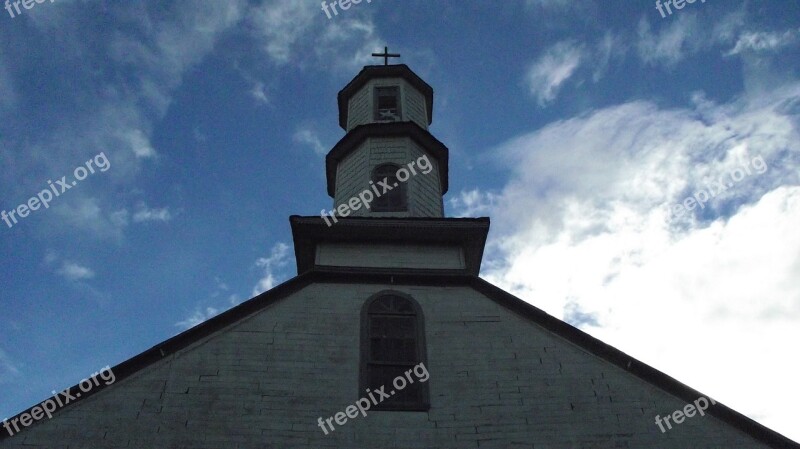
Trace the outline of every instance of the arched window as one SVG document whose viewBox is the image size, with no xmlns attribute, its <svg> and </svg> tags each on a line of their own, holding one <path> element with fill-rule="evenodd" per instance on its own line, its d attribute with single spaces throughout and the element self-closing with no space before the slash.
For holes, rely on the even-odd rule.
<svg viewBox="0 0 800 449">
<path fill-rule="evenodd" d="M 385 398 L 372 408 L 386 410 L 427 410 L 429 402 L 428 397 L 427 377 L 421 381 L 421 370 L 413 371 L 415 366 L 422 364 L 427 375 L 424 335 L 424 324 L 421 308 L 411 297 L 400 292 L 386 291 L 377 294 L 366 301 L 362 309 L 361 326 L 361 364 L 359 397 L 367 397 L 366 389 L 370 389 L 375 397 L 380 397 L 375 392 L 382 387 L 389 398 Z M 394 383 L 397 376 L 405 379 L 405 387 L 398 391 Z"/>
<path fill-rule="evenodd" d="M 400 167 L 394 164 L 383 164 L 378 166 L 373 170 L 372 181 L 376 186 L 381 195 L 376 197 L 372 203 L 372 209 L 376 212 L 398 212 L 407 210 L 406 191 L 406 184 L 398 180 L 396 174 Z"/>
</svg>

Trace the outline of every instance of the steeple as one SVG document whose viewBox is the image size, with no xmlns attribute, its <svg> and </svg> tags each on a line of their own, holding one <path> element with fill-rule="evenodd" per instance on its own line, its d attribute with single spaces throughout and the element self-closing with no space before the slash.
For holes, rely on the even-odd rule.
<svg viewBox="0 0 800 449">
<path fill-rule="evenodd" d="M 428 131 L 433 111 L 433 89 L 405 64 L 388 65 L 388 57 L 400 57 L 385 50 L 383 54 L 372 54 L 384 58 L 385 65 L 367 66 L 338 93 L 339 124 L 347 133 L 326 156 L 327 192 L 334 200 L 333 215 L 364 217 L 444 217 L 443 196 L 448 190 L 448 149 Z M 343 207 L 366 190 L 374 192 L 372 202 L 354 201 L 355 207 Z"/>
<path fill-rule="evenodd" d="M 339 123 L 346 133 L 326 156 L 327 193 L 334 199 L 331 211 L 322 210 L 319 217 L 290 216 L 298 275 L 310 270 L 333 271 L 345 270 L 349 273 L 374 273 L 376 269 L 394 273 L 433 275 L 437 273 L 478 275 L 489 226 L 489 218 L 444 218 L 443 195 L 448 191 L 448 167 L 449 149 L 429 132 L 433 110 L 433 89 L 405 64 L 389 64 L 389 57 L 400 57 L 385 50 L 372 56 L 383 58 L 383 65 L 366 66 L 338 93 Z"/>
</svg>

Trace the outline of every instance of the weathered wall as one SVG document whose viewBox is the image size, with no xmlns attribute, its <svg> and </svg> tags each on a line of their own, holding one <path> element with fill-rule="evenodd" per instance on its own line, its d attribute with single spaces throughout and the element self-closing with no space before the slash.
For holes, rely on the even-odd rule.
<svg viewBox="0 0 800 449">
<path fill-rule="evenodd" d="M 400 107 L 401 121 L 413 121 L 424 129 L 428 129 L 428 121 L 425 97 L 403 78 L 377 78 L 369 81 L 348 100 L 348 115 L 347 132 L 361 124 L 374 123 L 374 87 L 379 86 L 398 86 L 400 90 Z"/>
<path fill-rule="evenodd" d="M 362 191 L 371 189 L 370 178 L 373 169 L 382 163 L 393 163 L 407 169 L 410 162 L 418 160 L 426 154 L 410 137 L 393 137 L 391 138 L 367 138 L 361 144 L 339 163 L 337 170 L 334 208 L 347 203 L 352 198 L 356 198 Z M 351 211 L 350 216 L 394 217 L 444 217 L 441 182 L 439 174 L 438 162 L 435 158 L 428 156 L 429 165 L 428 172 L 424 174 L 417 164 L 413 165 L 416 175 L 409 171 L 410 176 L 405 183 L 408 199 L 408 210 L 401 212 L 377 212 L 362 206 L 357 210 Z M 382 187 L 377 188 L 382 192 Z"/>
<path fill-rule="evenodd" d="M 654 417 L 682 408 L 686 404 L 514 314 L 467 287 L 422 287 L 326 284 L 309 286 L 288 298 L 77 403 L 0 444 L 0 448 L 50 449 L 67 448 L 223 449 L 228 448 L 523 448 L 552 449 L 621 448 L 640 449 L 759 448 L 763 446 L 711 416 L 696 416 L 662 434 L 654 423 Z M 365 417 L 357 417 L 326 436 L 317 425 L 318 417 L 327 418 L 351 405 L 364 393 L 358 391 L 359 315 L 363 302 L 374 293 L 389 288 L 408 293 L 420 303 L 425 318 L 431 409 L 427 412 L 371 412 Z"/>
</svg>

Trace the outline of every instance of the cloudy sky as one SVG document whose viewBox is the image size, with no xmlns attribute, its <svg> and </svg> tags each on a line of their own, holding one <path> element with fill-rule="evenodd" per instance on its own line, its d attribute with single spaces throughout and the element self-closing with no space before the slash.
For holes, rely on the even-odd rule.
<svg viewBox="0 0 800 449">
<path fill-rule="evenodd" d="M 336 94 L 385 44 L 435 89 L 433 134 L 450 148 L 450 191 L 445 199 L 448 216 L 490 216 L 493 222 L 481 276 L 541 308 L 795 440 L 800 440 L 796 418 L 800 315 L 800 2 L 789 0 L 695 2 L 662 17 L 652 0 L 365 1 L 329 19 L 317 1 L 227 0 L 153 1 L 59 0 L 0 15 L 0 211 L 18 211 L 0 222 L 0 419 L 10 416 L 108 365 L 114 365 L 295 275 L 288 215 L 316 215 L 333 202 L 325 193 L 324 155 L 344 134 L 337 124 Z"/>
</svg>

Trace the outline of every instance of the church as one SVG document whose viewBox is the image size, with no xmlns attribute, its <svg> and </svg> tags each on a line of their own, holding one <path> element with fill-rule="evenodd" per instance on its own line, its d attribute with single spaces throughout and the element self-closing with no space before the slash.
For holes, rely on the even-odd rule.
<svg viewBox="0 0 800 449">
<path fill-rule="evenodd" d="M 10 419 L 0 431 L 0 449 L 140 449 L 370 449 L 374 448 L 621 449 L 800 449 L 800 445 L 478 277 L 490 222 L 489 218 L 445 218 L 443 196 L 448 192 L 448 148 L 429 131 L 433 116 L 433 89 L 405 64 L 390 64 L 388 49 L 384 49 L 382 65 L 365 66 L 338 94 L 339 125 L 346 132 L 325 158 L 327 189 L 334 206 L 318 216 L 290 216 L 297 276 L 112 368 L 114 382 L 87 391 L 79 384 L 65 391 L 76 398 L 43 418 L 39 404 Z"/>
</svg>

